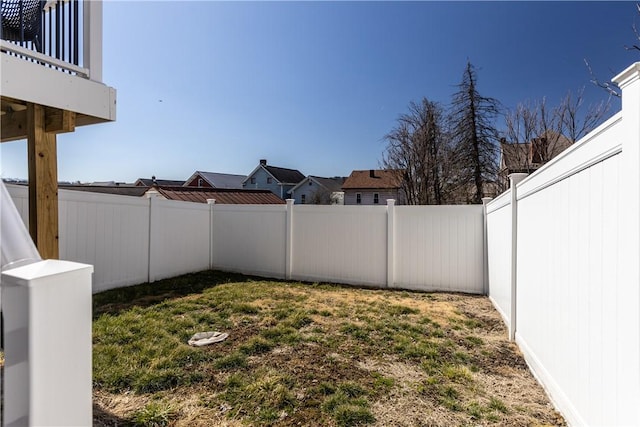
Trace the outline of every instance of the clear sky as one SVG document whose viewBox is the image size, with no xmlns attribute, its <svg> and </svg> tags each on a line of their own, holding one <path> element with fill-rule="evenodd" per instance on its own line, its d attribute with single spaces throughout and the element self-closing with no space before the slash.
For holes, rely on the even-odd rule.
<svg viewBox="0 0 640 427">
<path fill-rule="evenodd" d="M 117 89 L 117 122 L 78 128 L 75 133 L 58 135 L 59 180 L 88 182 L 111 180 L 129 182 L 152 175 L 164 179 L 186 179 L 195 171 L 249 174 L 263 157 L 272 165 L 297 169 L 306 175 L 348 176 L 351 170 L 377 168 L 385 145 L 383 139 L 410 102 L 424 97 L 447 104 L 461 79 L 467 59 L 477 68 L 480 94 L 499 99 L 506 109 L 520 102 L 546 97 L 549 104 L 555 104 L 568 91 L 585 87 L 588 102 L 606 99 L 606 93 L 590 84 L 584 61 L 587 57 L 599 78 L 606 81 L 640 58 L 640 54 L 623 48 L 636 42 L 632 25 L 640 20 L 634 2 L 266 2 L 108 1 L 104 3 L 103 82 Z M 27 178 L 26 141 L 0 144 L 0 173 L 3 178 Z M 613 112 L 619 110 L 619 100 L 614 101 Z"/>
</svg>

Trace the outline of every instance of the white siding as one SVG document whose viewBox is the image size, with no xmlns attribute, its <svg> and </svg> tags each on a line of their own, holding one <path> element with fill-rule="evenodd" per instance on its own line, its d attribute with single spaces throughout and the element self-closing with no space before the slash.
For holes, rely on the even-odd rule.
<svg viewBox="0 0 640 427">
<path fill-rule="evenodd" d="M 393 286 L 398 288 L 436 291 L 455 291 L 471 293 L 483 293 L 484 267 L 483 262 L 483 206 L 401 206 L 395 208 L 394 252 L 395 278 Z"/>
<path fill-rule="evenodd" d="M 386 206 L 376 207 L 352 206 L 293 206 L 292 278 L 302 280 L 323 281 L 384 286 L 386 282 L 387 255 L 386 244 L 387 210 Z"/>
</svg>

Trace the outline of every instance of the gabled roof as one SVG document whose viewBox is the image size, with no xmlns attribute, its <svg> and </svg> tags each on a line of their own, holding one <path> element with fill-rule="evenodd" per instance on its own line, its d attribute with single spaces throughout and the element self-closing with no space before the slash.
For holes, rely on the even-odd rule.
<svg viewBox="0 0 640 427">
<path fill-rule="evenodd" d="M 197 171 L 183 183 L 186 185 L 195 179 L 199 176 L 215 188 L 223 188 L 240 189 L 242 188 L 242 184 L 247 177 L 244 175 L 220 173 L 200 171 Z"/>
<path fill-rule="evenodd" d="M 319 185 L 325 188 L 331 192 L 341 192 L 342 186 L 346 179 L 345 177 L 335 177 L 329 178 L 314 176 L 310 175 L 301 181 L 287 193 L 291 194 L 299 188 L 307 185 L 309 181 L 314 181 Z"/>
<path fill-rule="evenodd" d="M 283 184 L 297 184 L 301 181 L 305 179 L 305 177 L 299 170 L 293 169 L 283 168 L 269 165 L 261 163 L 243 180 L 243 184 L 245 182 L 252 176 L 261 168 L 271 175 L 278 183 Z"/>
<path fill-rule="evenodd" d="M 169 200 L 176 200 L 203 203 L 207 203 L 207 199 L 215 199 L 217 204 L 285 204 L 285 202 L 269 190 L 243 189 L 197 188 L 199 187 L 154 187 L 153 189 Z"/>
<path fill-rule="evenodd" d="M 283 168 L 267 165 L 263 166 L 279 183 L 286 184 L 296 184 L 303 180 L 305 177 L 299 170 Z"/>
<path fill-rule="evenodd" d="M 180 186 L 184 184 L 184 181 L 176 180 L 171 180 L 155 179 L 155 184 L 163 186 Z M 154 178 L 149 179 L 145 178 L 139 178 L 133 185 L 140 186 L 150 187 L 154 185 Z"/>
<path fill-rule="evenodd" d="M 351 174 L 345 181 L 342 187 L 343 190 L 352 189 L 397 189 L 401 187 L 401 173 L 397 170 L 354 170 Z"/>
</svg>

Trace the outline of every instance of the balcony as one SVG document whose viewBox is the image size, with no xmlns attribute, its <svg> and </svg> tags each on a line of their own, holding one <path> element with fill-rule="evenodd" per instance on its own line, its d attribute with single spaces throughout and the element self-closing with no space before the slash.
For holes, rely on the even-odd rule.
<svg viewBox="0 0 640 427">
<path fill-rule="evenodd" d="M 0 142 L 27 139 L 29 186 L 29 219 L 31 235 L 43 259 L 58 258 L 58 216 L 56 135 L 62 133 L 74 132 L 76 127 L 116 120 L 116 90 L 102 83 L 102 1 L 95 0 L 0 0 L 0 117 Z"/>
<path fill-rule="evenodd" d="M 2 18 L 0 24 L 0 69 L 2 80 L 1 86 L 2 142 L 26 138 L 26 112 L 28 104 L 36 104 L 44 107 L 47 132 L 60 133 L 73 131 L 74 127 L 116 120 L 116 90 L 102 83 L 102 2 L 85 0 L 0 0 Z"/>
</svg>

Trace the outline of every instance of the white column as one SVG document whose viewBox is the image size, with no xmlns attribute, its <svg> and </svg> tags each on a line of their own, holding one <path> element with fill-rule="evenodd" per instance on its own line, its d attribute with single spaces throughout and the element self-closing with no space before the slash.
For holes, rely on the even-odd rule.
<svg viewBox="0 0 640 427">
<path fill-rule="evenodd" d="M 286 244 L 285 253 L 285 279 L 289 280 L 292 276 L 293 250 L 293 208 L 295 200 L 293 199 L 286 199 L 286 235 L 285 246 Z"/>
<path fill-rule="evenodd" d="M 83 1 L 83 38 L 84 60 L 83 67 L 89 69 L 89 79 L 95 81 L 102 82 L 102 48 L 103 26 L 103 6 L 101 0 L 92 0 L 90 1 Z"/>
<path fill-rule="evenodd" d="M 510 312 L 511 316 L 509 326 L 509 339 L 514 342 L 517 324 L 517 185 L 529 174 L 523 173 L 513 173 L 508 176 L 510 180 L 511 202 L 511 243 L 511 273 L 510 277 L 511 287 Z"/>
<path fill-rule="evenodd" d="M 622 89 L 622 123 L 623 131 L 620 173 L 620 221 L 619 276 L 616 292 L 620 294 L 617 310 L 624 318 L 618 343 L 616 364 L 619 368 L 620 387 L 616 394 L 618 401 L 617 418 L 619 425 L 640 425 L 640 411 L 637 406 L 640 398 L 640 183 L 640 62 L 636 62 L 612 80 Z"/>
<path fill-rule="evenodd" d="M 395 210 L 395 199 L 387 199 L 387 287 L 394 287 L 395 283 L 395 262 L 394 258 L 395 252 L 394 240 L 395 228 L 394 216 Z"/>
<path fill-rule="evenodd" d="M 92 299 L 91 276 L 94 266 L 58 260 L 46 260 L 4 271 L 1 278 L 5 332 L 4 403 L 4 426 L 92 426 Z"/>
</svg>

